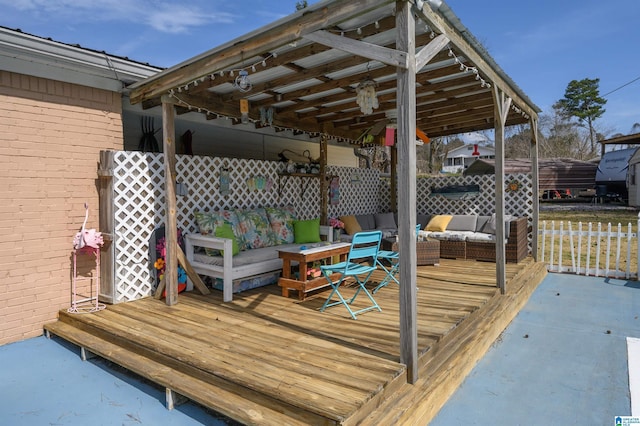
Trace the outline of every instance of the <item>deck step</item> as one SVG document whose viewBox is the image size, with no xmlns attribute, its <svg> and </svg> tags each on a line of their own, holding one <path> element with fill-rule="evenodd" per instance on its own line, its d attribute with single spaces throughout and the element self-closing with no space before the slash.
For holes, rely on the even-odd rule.
<svg viewBox="0 0 640 426">
<path fill-rule="evenodd" d="M 156 383 L 207 407 L 215 406 L 217 411 L 229 417 L 250 425 L 278 424 L 297 425 L 320 424 L 336 424 L 326 419 L 311 416 L 307 413 L 300 413 L 292 407 L 282 407 L 275 404 L 270 406 L 254 403 L 247 399 L 247 394 L 240 395 L 208 382 L 192 375 L 179 371 L 149 357 L 145 356 L 106 340 L 63 321 L 57 321 L 45 325 L 45 330 L 99 356 L 115 363 L 141 376 L 150 378 Z"/>
</svg>

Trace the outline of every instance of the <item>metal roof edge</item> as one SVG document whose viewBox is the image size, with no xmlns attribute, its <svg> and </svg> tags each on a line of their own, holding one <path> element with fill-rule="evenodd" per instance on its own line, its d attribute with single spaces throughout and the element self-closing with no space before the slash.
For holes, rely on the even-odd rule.
<svg viewBox="0 0 640 426">
<path fill-rule="evenodd" d="M 59 42 L 0 26 L 0 69 L 37 77 L 53 79 L 66 82 L 87 85 L 93 87 L 114 91 L 122 91 L 124 86 L 160 72 L 160 68 L 137 62 L 121 57 L 94 50 Z"/>
</svg>

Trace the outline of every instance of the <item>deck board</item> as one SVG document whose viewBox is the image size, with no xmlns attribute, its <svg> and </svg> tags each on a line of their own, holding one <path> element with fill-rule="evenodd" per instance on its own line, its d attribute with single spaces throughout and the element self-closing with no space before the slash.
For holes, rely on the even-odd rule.
<svg viewBox="0 0 640 426">
<path fill-rule="evenodd" d="M 208 295 L 189 293 L 180 295 L 178 304 L 171 306 L 152 298 L 108 306 L 106 310 L 89 315 L 72 315 L 61 311 L 59 323 L 69 324 L 95 336 L 96 341 L 87 343 L 88 349 L 108 358 L 163 384 L 168 383 L 178 387 L 176 391 L 241 422 L 249 424 L 282 424 L 283 419 L 290 418 L 290 424 L 355 424 L 366 419 L 397 418 L 402 412 L 387 405 L 396 397 L 409 403 L 416 397 L 406 394 L 406 370 L 399 360 L 399 293 L 397 284 L 392 283 L 374 295 L 383 312 L 370 311 L 353 320 L 343 306 L 330 307 L 323 313 L 318 311 L 328 294 L 328 290 L 313 294 L 301 301 L 294 297 L 283 298 L 279 287 L 272 285 L 234 295 L 233 302 L 223 304 L 221 292 L 215 291 Z M 446 347 L 462 347 L 471 337 L 461 334 L 475 317 L 489 323 L 491 319 L 480 315 L 484 306 L 493 306 L 499 293 L 495 283 L 495 264 L 441 259 L 440 266 L 419 266 L 417 275 L 418 341 L 423 369 L 430 364 L 428 359 L 447 352 Z M 188 375 L 198 376 L 198 391 L 208 395 L 234 394 L 233 401 L 245 400 L 243 407 L 230 407 L 221 402 L 188 393 Z M 522 272 L 531 261 L 507 266 L 507 282 Z M 54 334 L 70 333 L 64 325 L 56 328 L 55 323 L 48 326 Z M 158 372 L 137 363 L 148 363 L 153 356 Z M 361 294 L 355 308 L 367 306 L 369 301 Z M 347 298 L 356 289 L 349 285 L 341 290 Z M 461 341 L 453 344 L 446 338 L 458 335 Z M 103 338 L 105 348 L 90 348 Z M 83 345 L 78 336 L 69 336 L 70 341 Z M 125 357 L 121 348 L 139 353 L 138 359 L 128 351 Z M 177 371 L 175 378 L 161 367 Z M 372 281 L 378 282 L 383 275 L 375 274 Z M 257 409 L 267 403 L 268 409 Z"/>
</svg>

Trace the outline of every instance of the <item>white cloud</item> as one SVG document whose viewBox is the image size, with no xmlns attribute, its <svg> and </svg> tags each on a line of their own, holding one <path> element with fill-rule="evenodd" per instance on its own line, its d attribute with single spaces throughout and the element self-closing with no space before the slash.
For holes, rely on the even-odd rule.
<svg viewBox="0 0 640 426">
<path fill-rule="evenodd" d="M 205 13 L 195 8 L 190 8 L 183 6 L 177 6 L 165 4 L 156 10 L 152 11 L 146 19 L 147 24 L 159 31 L 171 33 L 180 33 L 185 32 L 192 27 L 205 25 L 213 23 L 232 23 L 234 19 L 233 15 L 226 13 Z"/>
<path fill-rule="evenodd" d="M 25 11 L 29 11 L 40 17 L 51 17 L 65 20 L 71 25 L 76 22 L 115 22 L 132 23 L 147 26 L 157 31 L 169 33 L 181 33 L 188 32 L 190 28 L 216 23 L 233 23 L 236 17 L 230 13 L 214 11 L 209 2 L 194 0 L 177 4 L 164 1 L 146 0 L 139 0 L 134 2 L 129 0 L 102 0 L 98 2 L 90 0 L 0 0 L 0 6 Z"/>
</svg>

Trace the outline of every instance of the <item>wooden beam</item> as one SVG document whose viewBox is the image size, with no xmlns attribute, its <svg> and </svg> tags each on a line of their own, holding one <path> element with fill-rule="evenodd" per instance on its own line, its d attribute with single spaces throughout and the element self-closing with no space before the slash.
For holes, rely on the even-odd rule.
<svg viewBox="0 0 640 426">
<path fill-rule="evenodd" d="M 373 60 L 376 60 L 388 65 L 404 69 L 408 69 L 407 57 L 406 53 L 365 42 L 343 37 L 324 31 L 318 31 L 306 35 L 303 37 L 314 42 L 326 45 L 336 49 Z"/>
<path fill-rule="evenodd" d="M 533 206 L 532 229 L 532 255 L 535 261 L 538 261 L 538 250 L 539 238 L 538 234 L 539 222 L 539 167 L 538 144 L 538 121 L 537 117 L 530 117 L 531 139 L 530 150 L 532 180 L 532 196 Z"/>
<path fill-rule="evenodd" d="M 192 281 L 194 285 L 203 296 L 211 293 L 195 270 L 194 270 L 189 262 L 180 246 L 178 244 L 177 251 L 178 263 L 182 266 L 190 280 Z"/>
<path fill-rule="evenodd" d="M 160 299 L 162 298 L 162 294 L 165 289 L 165 280 L 164 275 L 163 277 L 158 284 L 153 297 L 156 299 Z"/>
<path fill-rule="evenodd" d="M 171 306 L 178 302 L 178 285 L 177 278 L 178 272 L 177 249 L 179 248 L 177 242 L 177 211 L 175 187 L 176 187 L 175 176 L 176 151 L 175 142 L 175 113 L 173 100 L 167 96 L 162 96 L 163 139 L 164 166 L 165 180 L 165 224 L 166 254 L 165 258 L 166 266 L 164 277 L 166 281 L 166 304 Z"/>
<path fill-rule="evenodd" d="M 400 327 L 400 361 L 407 366 L 407 382 L 413 384 L 418 380 L 417 308 L 417 297 L 416 236 L 415 232 L 416 216 L 416 174 L 415 113 L 416 109 L 415 84 L 416 77 L 415 44 L 415 22 L 412 10 L 412 3 L 402 0 L 397 0 L 396 5 L 396 49 L 407 53 L 409 60 L 407 69 L 398 68 L 397 79 L 397 102 L 398 150 L 399 174 L 398 179 L 399 195 L 398 199 L 399 247 L 402 260 L 399 265 L 401 283 L 399 295 Z"/>
<path fill-rule="evenodd" d="M 449 42 L 449 38 L 444 35 L 445 34 L 441 34 L 436 37 L 427 45 L 422 48 L 416 55 L 416 70 L 420 70 L 436 56 Z"/>
<path fill-rule="evenodd" d="M 458 47 L 461 51 L 463 56 L 467 57 L 478 69 L 480 73 L 488 79 L 493 84 L 491 86 L 500 85 L 507 96 L 515 101 L 522 110 L 531 117 L 538 116 L 532 105 L 528 104 L 498 73 L 471 44 L 442 17 L 431 9 L 429 5 L 425 4 L 422 9 L 417 12 L 419 17 L 425 20 L 430 27 L 447 36 L 452 44 Z"/>
<path fill-rule="evenodd" d="M 495 178 L 496 238 L 496 276 L 497 284 L 502 294 L 506 294 L 506 266 L 505 233 L 504 218 L 505 214 L 504 181 L 504 153 L 505 127 L 506 119 L 510 109 L 511 103 L 511 99 L 495 83 L 492 87 L 492 92 L 494 96 L 495 112 Z"/>
<path fill-rule="evenodd" d="M 391 192 L 390 205 L 391 211 L 398 213 L 398 192 L 397 187 L 398 175 L 397 170 L 398 164 L 397 145 L 393 145 L 391 148 L 391 161 L 390 184 L 390 194 Z"/>
<path fill-rule="evenodd" d="M 320 221 L 322 225 L 328 225 L 327 221 L 328 211 L 328 192 L 329 184 L 327 178 L 327 162 L 328 152 L 327 150 L 328 146 L 327 135 L 323 133 L 320 140 L 320 159 L 319 157 L 320 165 L 320 189 L 321 211 Z"/>
</svg>

